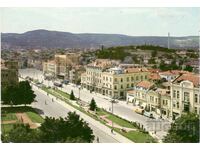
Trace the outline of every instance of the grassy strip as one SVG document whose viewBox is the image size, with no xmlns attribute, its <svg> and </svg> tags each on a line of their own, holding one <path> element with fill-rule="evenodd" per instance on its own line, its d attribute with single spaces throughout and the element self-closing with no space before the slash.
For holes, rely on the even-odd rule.
<svg viewBox="0 0 200 150">
<path fill-rule="evenodd" d="M 2 112 L 1 116 L 1 120 L 4 121 L 17 120 L 17 118 L 15 114 L 16 113 L 10 113 Z"/>
<path fill-rule="evenodd" d="M 110 116 L 106 117 L 108 119 L 119 125 L 123 127 L 131 128 L 135 128 L 135 126 L 134 126 L 130 123 L 117 117 L 113 115 L 108 115 Z"/>
<path fill-rule="evenodd" d="M 136 143 L 156 143 L 156 140 L 147 133 L 144 133 L 139 131 L 135 131 L 123 132 L 119 129 L 115 128 L 114 130 L 122 135 L 126 137 L 132 141 L 134 141 Z"/>
<path fill-rule="evenodd" d="M 35 123 L 43 123 L 44 121 L 44 119 L 39 115 L 34 112 L 26 112 L 26 113 L 31 120 Z"/>
</svg>

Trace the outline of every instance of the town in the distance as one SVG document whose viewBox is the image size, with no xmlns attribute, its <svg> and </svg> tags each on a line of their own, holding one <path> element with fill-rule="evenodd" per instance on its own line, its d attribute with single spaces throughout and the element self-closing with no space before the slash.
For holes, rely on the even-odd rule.
<svg viewBox="0 0 200 150">
<path fill-rule="evenodd" d="M 169 42 L 167 47 L 146 44 L 142 45 L 114 46 L 110 47 L 102 45 L 96 48 L 81 49 L 71 48 L 64 49 L 60 48 L 54 49 L 3 49 L 1 52 L 1 92 L 2 104 L 1 108 L 2 112 L 1 117 L 1 138 L 3 142 L 32 143 L 93 143 L 190 143 L 195 143 L 199 142 L 200 87 L 199 76 L 199 53 L 198 48 L 170 48 Z"/>
</svg>

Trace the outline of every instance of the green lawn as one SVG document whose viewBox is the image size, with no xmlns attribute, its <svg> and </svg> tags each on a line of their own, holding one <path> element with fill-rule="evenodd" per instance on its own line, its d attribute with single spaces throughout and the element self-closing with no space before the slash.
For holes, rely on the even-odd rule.
<svg viewBox="0 0 200 150">
<path fill-rule="evenodd" d="M 41 123 L 43 122 L 43 118 L 36 112 L 34 108 L 26 106 L 21 106 L 19 107 L 4 107 L 0 108 L 2 109 L 2 112 L 6 112 L 7 116 L 6 114 L 6 117 L 1 118 L 4 120 L 4 119 L 9 120 L 14 120 L 12 119 L 8 119 L 12 117 L 16 120 L 17 120 L 17 119 L 15 115 L 15 113 L 26 113 L 30 118 L 33 122 Z"/>
<path fill-rule="evenodd" d="M 1 116 L 1 120 L 3 121 L 16 120 L 17 120 L 17 118 L 15 114 L 16 113 L 2 113 Z"/>
<path fill-rule="evenodd" d="M 96 113 L 98 116 L 108 115 L 109 114 L 101 109 L 98 109 Z"/>
<path fill-rule="evenodd" d="M 43 123 L 44 121 L 44 120 L 41 116 L 34 112 L 26 112 L 26 113 L 31 120 L 36 123 Z"/>
<path fill-rule="evenodd" d="M 147 133 L 145 133 L 137 131 L 130 131 L 126 133 L 121 131 L 120 130 L 115 128 L 115 131 L 119 132 L 121 134 L 131 140 L 135 142 L 136 143 L 154 143 L 156 142 L 155 139 L 154 139 Z"/>
<path fill-rule="evenodd" d="M 135 126 L 130 123 L 129 122 L 119 118 L 113 115 L 110 115 L 106 117 L 108 119 L 119 125 L 123 127 L 131 128 L 135 128 Z"/>
<path fill-rule="evenodd" d="M 70 97 L 70 95 L 69 94 L 57 89 L 55 89 L 55 93 L 56 92 L 65 97 L 69 99 Z"/>
<path fill-rule="evenodd" d="M 2 124 L 1 127 L 1 131 L 4 133 L 8 133 L 14 126 L 14 124 Z"/>
</svg>

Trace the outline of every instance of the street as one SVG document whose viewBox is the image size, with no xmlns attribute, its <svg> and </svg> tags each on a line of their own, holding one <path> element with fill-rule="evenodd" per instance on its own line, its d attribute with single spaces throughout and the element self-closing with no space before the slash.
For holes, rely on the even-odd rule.
<svg viewBox="0 0 200 150">
<path fill-rule="evenodd" d="M 158 139 L 162 139 L 165 134 L 166 136 L 166 130 L 169 129 L 165 127 L 169 127 L 170 123 L 169 121 L 165 120 L 151 119 L 142 115 L 138 114 L 137 113 L 133 111 L 134 107 L 132 104 L 128 104 L 124 101 L 119 101 L 119 103 L 115 103 L 114 106 L 114 111 L 113 113 L 130 121 L 138 122 L 139 123 L 143 125 L 146 130 L 156 134 L 156 135 Z M 67 85 L 63 85 L 63 88 L 58 88 L 61 90 L 70 94 L 72 89 L 73 91 L 75 96 L 78 97 L 79 97 L 79 91 L 80 93 L 80 99 L 84 101 L 89 103 L 90 102 L 93 97 L 98 105 L 96 106 L 106 109 L 108 112 L 111 105 L 110 99 L 109 99 L 102 95 L 97 93 L 89 93 L 91 92 L 85 89 L 79 89 L 77 86 L 70 84 Z M 24 78 L 27 76 L 37 79 L 45 85 L 48 86 L 53 86 L 53 82 L 51 81 L 44 80 L 44 78 L 41 71 L 33 69 L 22 69 L 24 70 L 19 70 L 20 75 L 24 77 Z"/>
<path fill-rule="evenodd" d="M 71 106 L 60 100 L 55 98 L 54 96 L 48 95 L 47 97 L 47 93 L 40 89 L 34 85 L 32 85 L 33 90 L 36 95 L 35 101 L 36 102 L 32 103 L 32 107 L 36 109 L 41 116 L 45 117 L 45 116 L 58 118 L 61 117 L 67 117 L 68 112 L 71 111 L 76 111 L 77 114 L 87 122 L 92 129 L 95 136 L 95 140 L 92 142 L 97 142 L 97 137 L 99 138 L 99 142 L 102 143 L 131 143 L 131 141 L 121 135 L 117 133 L 112 134 L 110 128 L 107 127 L 99 122 L 88 116 L 77 110 Z M 53 98 L 53 102 L 52 100 Z"/>
</svg>

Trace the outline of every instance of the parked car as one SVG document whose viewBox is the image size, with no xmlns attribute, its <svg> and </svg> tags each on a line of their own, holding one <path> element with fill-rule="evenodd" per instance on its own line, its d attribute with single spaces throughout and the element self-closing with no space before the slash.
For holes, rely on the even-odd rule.
<svg viewBox="0 0 200 150">
<path fill-rule="evenodd" d="M 145 110 L 143 115 L 150 118 L 153 118 L 153 114 L 150 112 L 146 111 Z"/>
<path fill-rule="evenodd" d="M 144 111 L 144 109 L 143 108 L 139 108 L 139 107 L 134 110 L 134 111 L 139 114 L 143 115 Z"/>
<path fill-rule="evenodd" d="M 65 84 L 69 84 L 69 80 L 63 80 L 62 83 Z"/>
<path fill-rule="evenodd" d="M 61 83 L 57 81 L 55 81 L 54 84 L 55 85 L 53 86 L 62 87 L 62 83 Z"/>
</svg>

